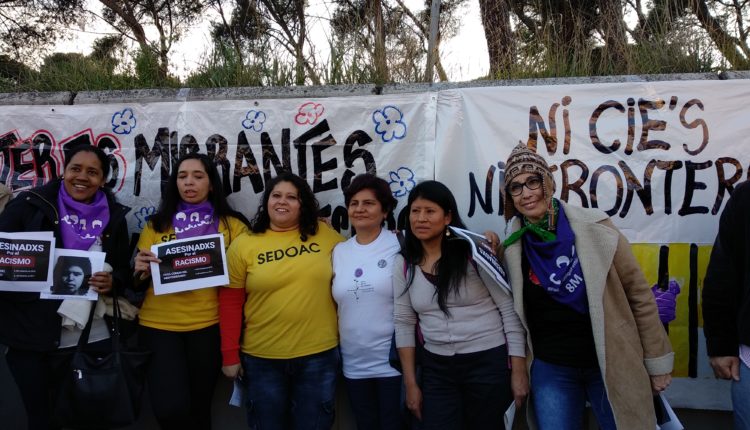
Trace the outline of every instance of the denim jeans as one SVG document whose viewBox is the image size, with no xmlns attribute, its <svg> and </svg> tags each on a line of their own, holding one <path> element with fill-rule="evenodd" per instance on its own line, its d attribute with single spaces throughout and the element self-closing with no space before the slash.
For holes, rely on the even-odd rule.
<svg viewBox="0 0 750 430">
<path fill-rule="evenodd" d="M 583 421 L 586 399 L 590 403 L 595 416 L 602 430 L 616 430 L 613 413 L 606 392 L 601 373 L 599 368 L 576 368 L 548 363 L 538 359 L 534 359 L 531 369 L 531 395 L 533 406 L 533 410 L 539 430 L 578 430 L 583 428 Z"/>
<path fill-rule="evenodd" d="M 246 389 L 245 404 L 247 411 L 248 423 L 251 430 L 327 430 L 331 428 L 334 418 L 335 387 L 340 361 L 339 349 L 337 347 L 320 353 L 289 359 L 268 359 L 242 354 L 243 378 Z"/>
<path fill-rule="evenodd" d="M 468 429 L 475 430 L 490 429 L 497 430 L 503 427 L 503 414 L 513 400 L 510 387 L 510 375 L 506 345 L 487 350 L 450 356 L 443 356 L 424 351 L 422 367 L 422 391 L 423 397 L 422 428 L 426 430 L 457 430 Z"/>
<path fill-rule="evenodd" d="M 740 359 L 740 381 L 732 381 L 731 391 L 734 414 L 734 426 L 735 430 L 750 430 L 750 369 Z"/>
</svg>

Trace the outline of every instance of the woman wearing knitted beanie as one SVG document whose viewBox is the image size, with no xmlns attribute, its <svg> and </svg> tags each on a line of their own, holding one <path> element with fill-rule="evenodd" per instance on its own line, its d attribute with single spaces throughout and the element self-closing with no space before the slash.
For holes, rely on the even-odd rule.
<svg viewBox="0 0 750 430">
<path fill-rule="evenodd" d="M 585 403 L 589 401 L 601 429 L 654 429 L 656 422 L 651 394 L 665 390 L 671 380 L 673 353 L 667 336 L 660 322 L 652 292 L 631 251 L 629 243 L 603 212 L 569 205 L 553 197 L 555 183 L 546 160 L 520 143 L 510 154 L 505 169 L 505 216 L 510 234 L 503 244 L 503 256 L 510 275 L 515 308 L 525 327 L 530 352 L 527 356 L 530 372 L 530 419 L 541 429 L 582 429 Z"/>
</svg>

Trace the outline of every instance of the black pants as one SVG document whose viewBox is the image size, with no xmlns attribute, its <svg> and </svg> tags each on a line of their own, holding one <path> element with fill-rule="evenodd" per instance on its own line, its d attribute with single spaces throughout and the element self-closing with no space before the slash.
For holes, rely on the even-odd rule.
<svg viewBox="0 0 750 430">
<path fill-rule="evenodd" d="M 61 428 L 54 422 L 52 390 L 55 382 L 53 377 L 55 361 L 52 356 L 54 352 L 40 352 L 9 348 L 5 358 L 9 369 L 18 387 L 27 417 L 28 430 L 55 430 Z M 87 345 L 87 351 L 97 351 L 108 352 L 111 348 L 110 338 Z M 69 350 L 76 347 L 64 349 Z"/>
<path fill-rule="evenodd" d="M 354 379 L 345 378 L 346 385 L 352 411 L 354 415 L 358 430 L 402 430 L 406 421 L 402 408 L 401 394 L 402 386 L 402 376 L 389 377 Z"/>
<path fill-rule="evenodd" d="M 503 427 L 503 414 L 513 400 L 510 385 L 510 375 L 506 345 L 487 350 L 451 356 L 441 356 L 424 351 L 422 367 L 423 419 L 423 430 L 468 430 L 499 429 Z"/>
<path fill-rule="evenodd" d="M 186 332 L 178 332 L 155 329 L 143 326 L 139 327 L 139 344 L 152 352 L 147 377 L 147 383 L 153 412 L 162 430 L 183 429 L 207 430 L 211 428 L 211 402 L 221 367 L 220 337 L 218 324 L 203 329 Z"/>
</svg>

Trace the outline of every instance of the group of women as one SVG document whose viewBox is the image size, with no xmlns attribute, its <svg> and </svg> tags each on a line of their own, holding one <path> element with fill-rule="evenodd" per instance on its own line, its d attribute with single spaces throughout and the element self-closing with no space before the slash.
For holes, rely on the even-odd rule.
<svg viewBox="0 0 750 430">
<path fill-rule="evenodd" d="M 602 429 L 655 428 L 652 395 L 669 385 L 673 356 L 650 290 L 624 238 L 602 212 L 572 207 L 553 198 L 554 180 L 544 159 L 522 145 L 514 149 L 506 165 L 504 195 L 510 235 L 496 251 L 508 268 L 512 295 L 490 279 L 472 258 L 468 243 L 455 237 L 449 227 L 464 228 L 454 195 L 438 181 L 424 181 L 411 190 L 407 204 L 408 221 L 402 236 L 383 227 L 397 204 L 386 181 L 369 174 L 355 176 L 344 195 L 354 236 L 346 240 L 318 217 L 318 203 L 306 180 L 285 172 L 268 182 L 255 217 L 249 221 L 227 203 L 215 165 L 204 154 L 186 154 L 174 166 L 159 207 L 140 236 L 132 272 L 127 252 L 126 207 L 118 204 L 105 186 L 109 171 L 107 156 L 97 148 L 82 145 L 67 153 L 63 178 L 15 197 L 0 217 L 0 232 L 52 231 L 63 248 L 105 251 L 111 270 L 92 274 L 87 284 L 102 295 L 130 288 L 146 292 L 139 316 L 138 342 L 152 352 L 147 381 L 153 410 L 161 429 L 210 429 L 211 405 L 216 380 L 221 372 L 243 384 L 250 429 L 328 429 L 333 425 L 336 382 L 341 369 L 358 429 L 496 429 L 502 427 L 504 410 L 529 398 L 530 424 L 543 429 L 581 429 L 585 404 L 588 399 Z M 40 300 L 38 294 L 1 292 L 0 297 L 0 342 L 10 347 L 6 359 L 21 392 L 31 429 L 55 428 L 49 400 L 49 353 L 75 345 L 81 330 L 62 328 L 58 300 Z M 230 285 L 155 296 L 149 265 L 158 261 L 150 246 L 172 240 L 216 233 L 224 235 Z M 104 321 L 95 318 L 89 341 L 106 349 L 109 335 Z M 95 231 L 90 224 L 70 224 L 70 218 L 104 220 Z M 396 348 L 401 371 L 389 364 Z M 405 418 L 404 404 L 414 419 Z"/>
</svg>

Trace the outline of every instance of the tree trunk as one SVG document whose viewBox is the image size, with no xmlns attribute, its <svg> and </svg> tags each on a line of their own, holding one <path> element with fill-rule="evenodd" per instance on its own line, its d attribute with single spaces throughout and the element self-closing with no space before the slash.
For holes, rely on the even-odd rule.
<svg viewBox="0 0 750 430">
<path fill-rule="evenodd" d="M 510 76 L 515 58 L 515 39 L 510 22 L 510 10 L 507 0 L 479 0 L 480 11 L 489 53 L 490 73 L 490 78 L 498 78 L 502 76 Z"/>
<path fill-rule="evenodd" d="M 621 1 L 605 0 L 598 0 L 600 13 L 599 21 L 601 30 L 605 42 L 599 66 L 598 64 L 599 74 L 626 74 L 630 68 L 628 45 L 626 32 L 626 28 L 623 17 L 623 6 Z"/>
<path fill-rule="evenodd" d="M 709 36 L 723 56 L 735 70 L 745 70 L 750 67 L 750 59 L 743 56 L 739 49 L 739 41 L 725 31 L 720 22 L 711 16 L 705 0 L 691 0 L 691 7 L 701 25 L 707 32 Z"/>
<path fill-rule="evenodd" d="M 375 49 L 374 53 L 375 67 L 375 80 L 377 84 L 383 84 L 389 81 L 389 75 L 387 63 L 387 58 L 385 46 L 385 31 L 384 27 L 381 0 L 371 0 L 371 7 L 374 19 L 375 33 Z"/>
<path fill-rule="evenodd" d="M 304 47 L 306 31 L 306 25 L 304 13 L 304 0 L 297 0 L 295 3 L 299 28 L 299 33 L 295 45 L 295 52 L 296 56 L 295 61 L 296 85 L 303 86 L 305 83 L 305 68 Z"/>
</svg>

